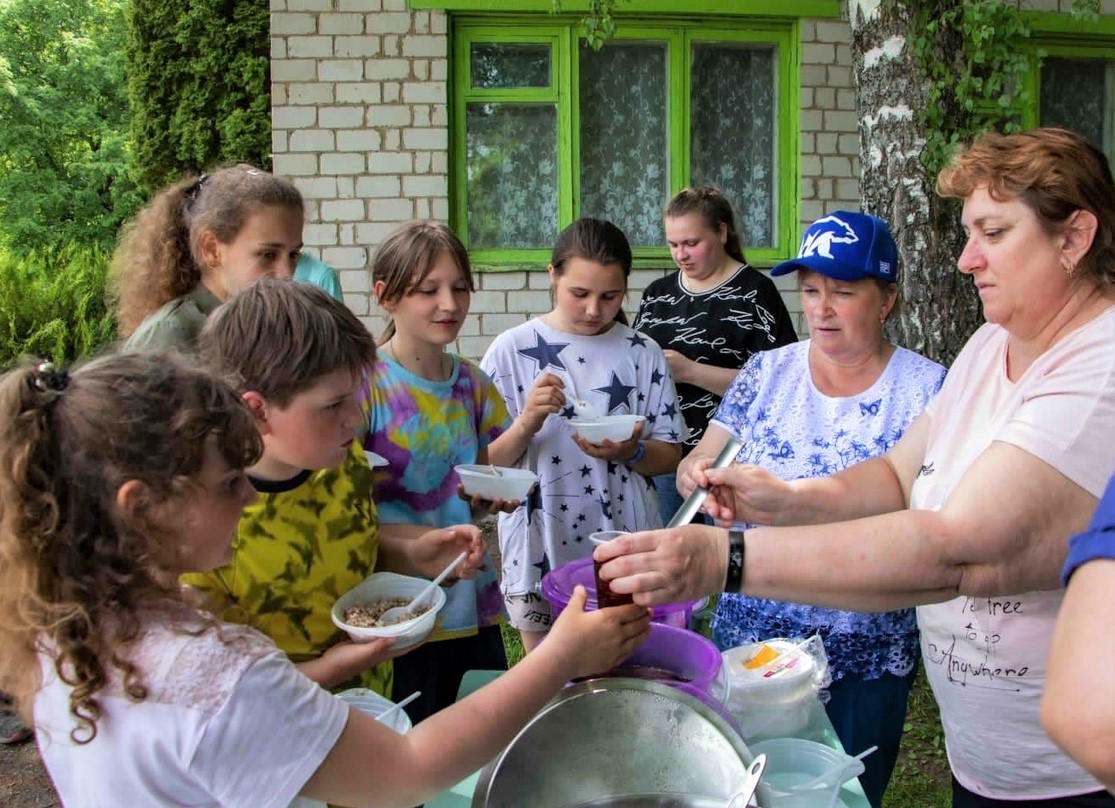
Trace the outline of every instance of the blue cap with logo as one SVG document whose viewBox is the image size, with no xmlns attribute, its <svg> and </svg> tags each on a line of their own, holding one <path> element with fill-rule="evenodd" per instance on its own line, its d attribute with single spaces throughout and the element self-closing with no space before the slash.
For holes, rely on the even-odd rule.
<svg viewBox="0 0 1115 808">
<path fill-rule="evenodd" d="M 897 281 L 897 247 L 886 223 L 877 217 L 859 212 L 837 211 L 814 222 L 807 230 L 802 240 L 797 257 L 774 266 L 771 271 L 772 276 L 784 275 L 799 269 L 807 269 L 838 280 L 855 281 L 870 277 L 892 282 Z"/>
</svg>

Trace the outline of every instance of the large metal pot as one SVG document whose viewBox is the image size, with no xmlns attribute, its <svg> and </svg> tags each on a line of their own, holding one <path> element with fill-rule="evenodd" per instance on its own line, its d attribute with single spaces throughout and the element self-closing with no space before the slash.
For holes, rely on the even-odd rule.
<svg viewBox="0 0 1115 808">
<path fill-rule="evenodd" d="M 752 756 L 740 736 L 715 710 L 686 693 L 657 682 L 622 677 L 589 680 L 567 688 L 538 713 L 500 755 L 482 770 L 472 801 L 473 808 L 701 808 L 722 808 L 745 779 Z"/>
</svg>

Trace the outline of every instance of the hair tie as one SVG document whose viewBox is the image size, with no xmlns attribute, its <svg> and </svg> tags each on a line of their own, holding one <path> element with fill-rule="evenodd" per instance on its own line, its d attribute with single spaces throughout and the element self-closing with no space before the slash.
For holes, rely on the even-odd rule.
<svg viewBox="0 0 1115 808">
<path fill-rule="evenodd" d="M 191 203 L 195 200 L 208 179 L 209 175 L 203 172 L 199 175 L 195 181 L 187 190 L 185 194 L 187 200 Z"/>
<path fill-rule="evenodd" d="M 35 388 L 41 392 L 53 391 L 60 392 L 67 388 L 69 380 L 69 374 L 64 370 L 59 370 L 52 362 L 43 362 L 38 365 L 33 372 L 32 382 Z"/>
</svg>

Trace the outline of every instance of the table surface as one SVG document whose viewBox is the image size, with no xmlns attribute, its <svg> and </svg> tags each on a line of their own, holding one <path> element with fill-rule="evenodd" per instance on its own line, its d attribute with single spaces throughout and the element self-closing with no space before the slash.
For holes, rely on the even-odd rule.
<svg viewBox="0 0 1115 808">
<path fill-rule="evenodd" d="M 470 808 L 479 773 L 475 772 L 445 792 L 426 802 L 425 808 Z M 823 708 L 818 701 L 813 710 L 808 725 L 793 736 L 818 741 L 838 750 L 843 749 Z M 465 673 L 458 694 L 458 701 L 497 677 L 502 671 L 473 670 Z M 851 779 L 843 785 L 840 796 L 846 808 L 871 808 L 860 786 L 858 779 Z"/>
</svg>

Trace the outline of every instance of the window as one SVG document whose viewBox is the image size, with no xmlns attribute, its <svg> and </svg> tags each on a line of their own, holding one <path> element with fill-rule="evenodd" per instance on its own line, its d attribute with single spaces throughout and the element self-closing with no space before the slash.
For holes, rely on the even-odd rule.
<svg viewBox="0 0 1115 808">
<path fill-rule="evenodd" d="M 1115 52 L 1108 59 L 1098 55 L 1047 55 L 1040 68 L 1038 116 L 1042 126 L 1056 126 L 1073 129 L 1088 137 L 1111 158 L 1115 158 L 1113 151 L 1113 123 L 1115 119 Z"/>
<path fill-rule="evenodd" d="M 458 19 L 454 28 L 452 89 L 453 224 L 479 265 L 544 265 L 557 232 L 578 216 L 610 218 L 627 233 L 638 259 L 667 259 L 661 209 L 674 193 L 690 184 L 717 184 L 732 202 L 745 246 L 754 260 L 772 259 L 792 253 L 796 238 L 797 80 L 794 24 L 728 19 L 703 23 L 625 22 L 618 35 L 597 52 L 577 40 L 575 19 Z"/>
<path fill-rule="evenodd" d="M 1115 164 L 1115 17 L 1101 17 L 1098 21 L 1085 23 L 1074 20 L 1069 14 L 1036 13 L 1029 15 L 1033 30 L 1033 50 L 1037 53 L 1028 83 L 1034 103 L 1021 111 L 1023 127 L 1056 126 L 1075 130 L 1091 139 Z"/>
</svg>

